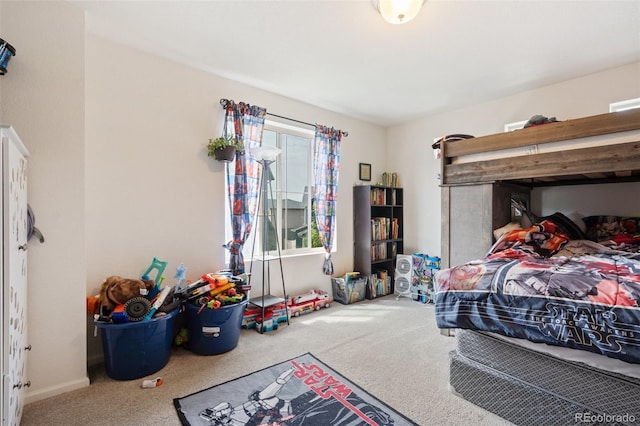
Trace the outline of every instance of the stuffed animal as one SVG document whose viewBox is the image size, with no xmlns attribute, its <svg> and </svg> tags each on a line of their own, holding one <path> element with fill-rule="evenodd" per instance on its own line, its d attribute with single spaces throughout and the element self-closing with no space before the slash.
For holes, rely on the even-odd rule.
<svg viewBox="0 0 640 426">
<path fill-rule="evenodd" d="M 145 297 L 151 293 L 155 286 L 154 280 L 148 279 L 130 279 L 117 276 L 111 276 L 106 278 L 101 287 L 99 298 L 101 305 L 107 310 L 112 311 L 118 305 L 122 304 L 135 297 Z"/>
</svg>

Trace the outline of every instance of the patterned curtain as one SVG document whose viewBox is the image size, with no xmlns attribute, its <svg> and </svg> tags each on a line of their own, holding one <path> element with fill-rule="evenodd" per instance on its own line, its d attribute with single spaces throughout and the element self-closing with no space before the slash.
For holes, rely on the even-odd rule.
<svg viewBox="0 0 640 426">
<path fill-rule="evenodd" d="M 261 146 L 266 109 L 240 102 L 236 103 L 229 101 L 226 108 L 224 128 L 225 134 L 233 137 L 244 144 L 244 151 L 237 151 L 235 160 L 227 164 L 227 191 L 229 199 L 230 213 L 233 239 L 224 246 L 230 251 L 230 260 L 228 268 L 232 270 L 234 274 L 241 274 L 245 272 L 244 259 L 242 253 L 242 249 L 250 234 L 258 206 L 260 179 L 260 165 L 247 154 L 252 148 Z"/>
<path fill-rule="evenodd" d="M 340 158 L 339 151 L 342 131 L 322 126 L 316 126 L 313 162 L 314 180 L 312 192 L 315 216 L 320 238 L 325 251 L 325 258 L 322 271 L 326 275 L 333 275 L 334 270 L 331 258 L 331 252 L 335 227 L 335 218 L 338 183 L 338 177 Z"/>
</svg>

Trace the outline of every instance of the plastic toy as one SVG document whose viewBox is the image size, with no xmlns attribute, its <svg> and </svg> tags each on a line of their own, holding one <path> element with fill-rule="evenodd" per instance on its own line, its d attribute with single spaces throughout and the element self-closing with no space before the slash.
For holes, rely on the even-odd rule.
<svg viewBox="0 0 640 426">
<path fill-rule="evenodd" d="M 181 328 L 181 329 L 177 335 L 174 340 L 175 345 L 178 346 L 182 345 L 188 342 L 188 340 L 189 332 L 187 328 Z"/>
<path fill-rule="evenodd" d="M 292 316 L 297 316 L 318 310 L 324 307 L 328 308 L 330 305 L 329 297 L 327 293 L 321 290 L 312 290 L 309 292 L 289 299 L 288 302 L 289 309 Z"/>
<path fill-rule="evenodd" d="M 157 378 L 149 380 L 144 380 L 142 384 L 142 388 L 153 388 L 161 386 L 163 384 L 163 380 L 159 377 L 157 377 Z"/>
<path fill-rule="evenodd" d="M 257 323 L 256 324 L 256 330 L 261 333 L 273 331 L 278 329 L 278 322 L 273 320 L 273 318 L 266 318 L 255 322 Z M 270 315 L 274 315 L 271 312 Z"/>
<path fill-rule="evenodd" d="M 256 327 L 258 322 L 261 321 L 262 308 L 254 306 L 246 308 L 243 314 L 242 328 L 250 329 Z M 287 320 L 287 314 L 288 310 L 284 302 L 282 302 L 265 308 L 265 317 L 276 318 L 276 324 Z"/>
<path fill-rule="evenodd" d="M 257 331 L 262 333 L 277 330 L 279 323 L 288 321 L 289 317 L 289 311 L 283 303 L 265 309 L 264 319 L 260 308 L 258 315 L 255 318 L 255 326 Z"/>
<path fill-rule="evenodd" d="M 167 286 L 165 286 L 157 297 L 154 302 L 151 306 L 151 308 L 144 318 L 144 320 L 148 320 L 151 319 L 158 309 L 164 302 L 168 294 L 171 289 L 171 287 Z"/>
<path fill-rule="evenodd" d="M 0 75 L 5 75 L 7 71 L 7 67 L 10 60 L 17 53 L 14 47 L 3 39 L 0 39 Z"/>
<path fill-rule="evenodd" d="M 100 310 L 100 297 L 98 296 L 90 296 L 86 297 L 86 304 L 87 314 L 93 315 L 98 314 L 99 314 Z"/>
<path fill-rule="evenodd" d="M 151 299 L 153 297 L 158 293 L 163 280 L 163 274 L 165 269 L 167 265 L 167 262 L 158 259 L 154 256 L 152 263 L 142 275 L 142 280 L 149 280 L 149 275 L 154 269 L 157 271 L 155 279 L 156 287 L 154 293 L 150 295 Z"/>
<path fill-rule="evenodd" d="M 110 316 L 112 321 L 115 323 L 124 323 L 128 322 L 128 317 L 124 309 L 124 304 L 120 304 L 115 307 Z"/>
<path fill-rule="evenodd" d="M 176 274 L 174 278 L 175 278 L 177 282 L 174 288 L 176 293 L 184 291 L 187 287 L 186 268 L 183 263 L 179 263 L 181 264 L 176 268 Z"/>
<path fill-rule="evenodd" d="M 221 301 L 217 299 L 213 299 L 206 304 L 207 307 L 211 309 L 218 309 L 222 306 L 222 302 Z"/>
<path fill-rule="evenodd" d="M 435 303 L 435 292 L 433 280 L 434 275 L 440 268 L 441 258 L 436 256 L 430 256 L 426 254 L 417 253 L 413 253 L 413 274 L 411 292 L 412 300 L 418 301 L 422 303 Z"/>
<path fill-rule="evenodd" d="M 124 305 L 124 309 L 128 317 L 129 321 L 139 321 L 144 319 L 151 309 L 151 305 L 150 301 L 143 297 L 138 297 L 128 300 Z"/>
<path fill-rule="evenodd" d="M 184 293 L 187 300 L 191 300 L 197 297 L 205 295 L 215 296 L 224 292 L 234 287 L 236 283 L 229 280 L 228 277 L 212 274 L 205 274 L 198 281 L 187 288 Z"/>
</svg>

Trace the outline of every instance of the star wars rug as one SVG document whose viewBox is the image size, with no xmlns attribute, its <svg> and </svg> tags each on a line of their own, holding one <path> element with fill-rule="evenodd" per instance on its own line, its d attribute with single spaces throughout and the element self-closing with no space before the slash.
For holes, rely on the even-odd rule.
<svg viewBox="0 0 640 426">
<path fill-rule="evenodd" d="M 295 358 L 184 397 L 174 399 L 174 404 L 183 425 L 274 426 L 306 425 L 321 426 L 337 425 L 344 426 L 371 425 L 417 425 L 311 355 L 308 353 Z"/>
</svg>

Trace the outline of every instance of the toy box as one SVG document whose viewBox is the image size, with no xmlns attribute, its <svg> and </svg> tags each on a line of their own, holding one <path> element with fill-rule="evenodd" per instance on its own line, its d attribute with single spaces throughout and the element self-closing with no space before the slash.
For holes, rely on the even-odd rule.
<svg viewBox="0 0 640 426">
<path fill-rule="evenodd" d="M 344 304 L 350 304 L 364 300 L 366 292 L 367 277 L 360 277 L 356 278 L 350 277 L 343 278 L 343 277 L 331 277 L 332 285 L 333 299 L 338 302 Z"/>
<path fill-rule="evenodd" d="M 248 300 L 245 298 L 242 302 L 228 305 L 215 309 L 207 308 L 200 310 L 200 306 L 190 303 L 186 303 L 186 312 L 189 335 L 186 347 L 191 351 L 200 355 L 215 355 L 227 352 L 235 348 L 239 342 L 240 332 L 242 326 L 243 316 Z"/>
<path fill-rule="evenodd" d="M 170 357 L 174 331 L 174 320 L 179 312 L 179 308 L 168 314 L 144 321 L 115 324 L 95 321 L 95 325 L 101 330 L 102 341 L 107 375 L 116 380 L 132 380 L 153 374 L 162 369 L 168 362 Z"/>
</svg>

